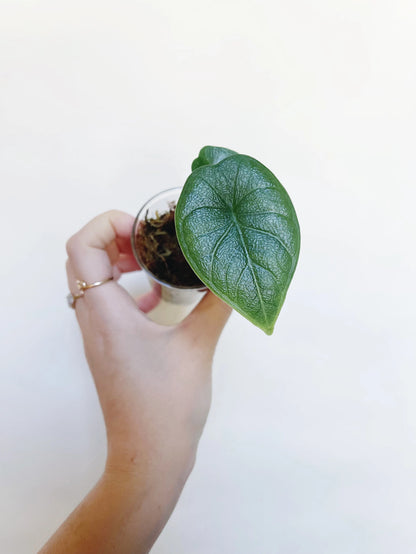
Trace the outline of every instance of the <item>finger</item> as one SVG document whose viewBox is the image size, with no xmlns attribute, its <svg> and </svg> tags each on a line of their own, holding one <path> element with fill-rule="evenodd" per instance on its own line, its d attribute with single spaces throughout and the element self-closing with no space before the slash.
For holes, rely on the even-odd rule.
<svg viewBox="0 0 416 554">
<path fill-rule="evenodd" d="M 133 255 L 132 245 L 131 238 L 130 234 L 127 236 L 119 236 L 116 238 L 116 242 L 118 249 L 121 254 L 129 254 Z"/>
<path fill-rule="evenodd" d="M 186 332 L 196 335 L 207 344 L 214 348 L 224 327 L 228 320 L 233 309 L 222 301 L 213 292 L 208 291 L 204 297 L 194 309 L 180 325 L 179 327 Z"/>
<path fill-rule="evenodd" d="M 69 258 L 66 262 L 66 269 L 68 285 L 69 291 L 75 296 L 81 293 L 76 285 L 76 280 L 77 280 L 72 267 L 70 263 Z M 82 298 L 75 301 L 75 310 L 78 316 L 80 312 L 85 311 L 85 304 L 78 301 L 83 299 Z M 85 320 L 85 313 L 84 318 Z M 79 321 L 79 316 L 78 319 Z"/>
<path fill-rule="evenodd" d="M 67 243 L 67 248 L 68 256 L 75 274 L 77 278 L 89 282 L 93 282 L 105 279 L 113 275 L 112 267 L 114 260 L 110 259 L 114 256 L 115 242 L 118 237 L 126 238 L 130 236 L 134 218 L 127 214 L 114 210 L 103 214 L 95 218 L 86 225 L 77 233 L 71 237 Z"/>
<path fill-rule="evenodd" d="M 86 225 L 68 241 L 67 248 L 71 279 L 78 279 L 90 283 L 104 280 L 110 277 L 118 278 L 120 268 L 113 269 L 111 256 L 114 256 L 114 250 L 117 239 L 126 241 L 130 236 L 134 220 L 129 214 L 113 210 L 97 217 Z M 116 281 L 110 281 L 104 285 L 89 289 L 81 300 L 87 304 L 94 305 L 98 303 L 102 309 L 115 307 L 110 305 L 119 302 L 120 306 L 128 304 L 136 306 L 134 301 Z M 70 291 L 76 291 L 76 283 L 70 282 Z M 127 294 L 129 301 L 125 300 Z"/>
<path fill-rule="evenodd" d="M 146 317 L 139 311 L 135 302 L 129 293 L 122 287 L 111 281 L 95 288 L 85 290 L 83 296 L 76 299 L 74 306 L 78 322 L 80 326 L 84 338 L 98 332 L 98 335 L 104 328 L 114 333 L 118 329 L 122 329 L 131 324 L 132 320 L 136 324 L 141 324 L 146 325 Z M 68 258 L 66 266 L 68 285 L 72 294 L 75 296 L 81 294 L 75 283 L 77 279 L 70 260 Z"/>
<path fill-rule="evenodd" d="M 147 313 L 154 309 L 161 301 L 161 286 L 159 283 L 155 283 L 151 291 L 142 296 L 137 300 L 137 304 L 139 308 L 142 312 Z"/>
<path fill-rule="evenodd" d="M 120 256 L 128 256 L 135 259 L 134 255 L 130 236 L 126 237 L 117 236 L 115 240 L 114 240 L 108 245 L 106 249 L 110 259 L 113 265 L 116 263 Z M 139 265 L 137 264 L 138 269 L 141 269 Z"/>
<path fill-rule="evenodd" d="M 116 240 L 114 240 L 110 242 L 110 244 L 106 247 L 106 251 L 112 265 L 115 265 L 120 255 L 120 251 L 118 246 Z"/>
<path fill-rule="evenodd" d="M 120 254 L 118 259 L 115 265 L 121 273 L 123 273 L 141 270 L 141 268 L 136 260 L 133 255 L 125 254 Z"/>
</svg>

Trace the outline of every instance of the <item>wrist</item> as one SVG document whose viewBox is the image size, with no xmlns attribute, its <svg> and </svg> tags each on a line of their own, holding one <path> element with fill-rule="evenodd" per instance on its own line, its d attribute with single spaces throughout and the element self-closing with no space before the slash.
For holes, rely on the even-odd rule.
<svg viewBox="0 0 416 554">
<path fill-rule="evenodd" d="M 108 498 L 110 503 L 114 503 L 114 494 L 121 498 L 119 507 L 127 517 L 131 518 L 133 513 L 143 531 L 143 548 L 139 548 L 137 552 L 148 552 L 168 520 L 178 500 L 195 462 L 195 456 L 190 456 L 179 464 L 156 464 L 149 460 L 137 459 L 117 453 L 118 455 L 108 456 L 106 466 L 101 481 L 103 486 L 109 491 Z"/>
</svg>

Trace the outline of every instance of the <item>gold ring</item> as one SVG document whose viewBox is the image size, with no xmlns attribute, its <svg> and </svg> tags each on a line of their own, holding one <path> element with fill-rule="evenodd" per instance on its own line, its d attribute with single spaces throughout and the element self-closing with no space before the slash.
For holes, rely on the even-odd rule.
<svg viewBox="0 0 416 554">
<path fill-rule="evenodd" d="M 73 294 L 70 292 L 67 296 L 67 300 L 69 307 L 75 309 L 76 301 L 80 298 L 84 296 L 86 290 L 95 287 L 99 286 L 113 280 L 113 275 L 105 280 L 99 281 L 89 284 L 81 280 L 77 280 L 76 283 L 79 290 L 79 294 Z"/>
</svg>

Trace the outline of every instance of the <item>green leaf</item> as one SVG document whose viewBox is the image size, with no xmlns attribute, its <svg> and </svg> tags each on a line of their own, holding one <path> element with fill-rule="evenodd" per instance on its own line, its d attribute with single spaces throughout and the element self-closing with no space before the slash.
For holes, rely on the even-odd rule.
<svg viewBox="0 0 416 554">
<path fill-rule="evenodd" d="M 228 157 L 231 155 L 238 154 L 234 151 L 229 149 L 218 147 L 206 146 L 201 149 L 197 158 L 193 161 L 192 166 L 192 171 L 202 166 L 215 164 Z"/>
<path fill-rule="evenodd" d="M 286 191 L 276 177 L 258 161 L 245 155 L 233 154 L 230 150 L 205 147 L 197 160 L 205 160 L 205 164 L 200 164 L 187 179 L 176 208 L 175 221 L 178 240 L 185 257 L 196 274 L 208 288 L 249 320 L 269 334 L 273 332 L 274 325 L 283 303 L 297 264 L 300 246 L 300 229 L 294 208 Z M 213 160 L 213 164 L 208 164 L 209 159 Z"/>
</svg>

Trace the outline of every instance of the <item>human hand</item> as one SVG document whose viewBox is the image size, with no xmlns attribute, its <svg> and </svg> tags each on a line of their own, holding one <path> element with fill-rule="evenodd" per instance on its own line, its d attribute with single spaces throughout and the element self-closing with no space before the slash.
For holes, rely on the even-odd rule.
<svg viewBox="0 0 416 554">
<path fill-rule="evenodd" d="M 137 303 L 116 281 L 123 272 L 139 269 L 131 251 L 130 240 L 133 218 L 123 212 L 111 211 L 96 217 L 67 242 L 68 259 L 67 266 L 68 283 L 72 293 L 77 294 L 76 279 L 91 283 L 113 276 L 115 280 L 85 291 L 85 295 L 76 301 L 76 315 L 82 332 L 86 355 L 97 390 L 107 430 L 108 452 L 104 482 L 128 483 L 126 490 L 136 486 L 137 495 L 146 499 L 146 512 L 141 511 L 141 523 L 147 521 L 141 549 L 134 551 L 144 552 L 154 540 L 170 514 L 194 463 L 197 447 L 208 413 L 211 397 L 211 369 L 214 350 L 222 330 L 232 310 L 209 291 L 199 304 L 185 320 L 175 327 L 163 327 L 149 320 L 141 310 L 148 310 L 152 302 L 151 294 Z M 117 552 L 125 552 L 117 541 Z"/>
</svg>

